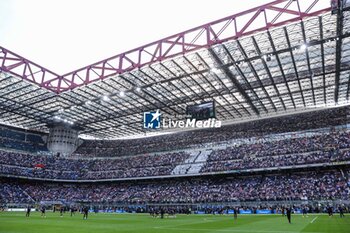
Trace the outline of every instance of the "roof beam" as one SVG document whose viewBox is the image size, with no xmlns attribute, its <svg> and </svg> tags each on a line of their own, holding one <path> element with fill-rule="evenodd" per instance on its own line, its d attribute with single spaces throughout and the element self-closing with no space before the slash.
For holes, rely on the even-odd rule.
<svg viewBox="0 0 350 233">
<path fill-rule="evenodd" d="M 9 109 L 8 106 L 4 106 L 3 104 L 0 104 L 0 108 L 6 111 L 6 112 L 10 112 L 24 117 L 27 119 L 31 119 L 37 121 L 41 123 L 43 123 L 47 122 L 46 119 L 44 119 L 40 117 L 38 117 L 33 114 L 28 114 L 28 112 L 24 112 L 14 109 L 16 110 L 12 109 Z M 31 107 L 25 106 L 24 107 L 26 107 L 30 108 Z M 23 110 L 23 106 L 22 105 L 22 108 Z"/>
<path fill-rule="evenodd" d="M 228 90 L 227 86 L 224 84 L 218 76 L 218 75 L 213 72 L 209 72 L 209 74 L 212 74 L 220 83 L 220 84 Z M 217 90 L 207 78 L 202 74 L 202 76 L 211 87 L 219 94 L 220 94 L 219 90 Z M 198 56 L 203 64 L 209 69 L 210 69 L 209 65 L 206 62 L 198 53 Z M 236 118 L 232 113 L 225 108 L 224 109 L 233 119 Z M 232 106 L 236 113 L 240 116 L 242 116 L 242 115 L 239 111 L 238 112 L 234 106 Z M 226 103 L 230 104 L 228 100 L 223 96 L 221 96 L 225 101 Z M 220 106 L 224 106 L 222 105 L 220 104 Z"/>
<path fill-rule="evenodd" d="M 40 94 L 35 96 L 32 96 L 28 98 L 23 101 L 21 101 L 21 104 L 28 106 L 33 106 L 33 105 L 38 103 L 43 102 L 52 98 L 53 98 L 51 92 L 44 92 Z M 38 90 L 32 90 L 29 92 L 27 92 L 24 94 L 17 96 L 16 97 L 14 100 L 16 100 L 18 97 L 27 95 L 28 94 L 36 92 Z M 50 97 L 43 99 L 36 99 L 39 97 L 43 96 L 48 95 L 49 93 Z M 19 110 L 24 107 L 22 106 L 20 106 L 13 109 L 11 110 L 15 111 Z M 36 108 L 37 110 L 42 112 L 41 106 L 36 106 Z M 10 107 L 15 106 L 17 102 L 9 106 Z M 32 102 L 27 102 L 31 100 L 36 100 Z M 51 114 L 51 112 L 46 112 L 47 114 Z M 3 115 L 5 115 L 5 112 L 4 114 L 0 114 L 0 116 Z M 45 103 L 43 103 L 43 106 L 45 106 Z"/>
<path fill-rule="evenodd" d="M 15 89 L 12 89 L 6 92 L 1 94 L 0 97 L 0 98 L 7 95 L 17 91 L 19 91 L 31 86 L 32 85 L 24 85 L 22 86 L 21 86 Z M 22 83 L 22 80 L 19 80 L 21 81 L 10 83 L 12 84 L 8 85 L 4 88 L 2 89 L 8 89 L 13 86 L 15 86 L 20 83 Z"/>
<path fill-rule="evenodd" d="M 169 106 L 168 104 L 163 102 L 162 100 L 158 100 L 160 99 L 155 97 L 147 91 L 146 88 L 144 88 L 142 89 L 144 93 L 156 101 L 162 104 L 163 105 L 162 108 L 165 107 Z M 144 71 L 140 70 L 141 73 L 149 78 L 151 78 L 153 81 L 152 77 L 145 73 Z M 158 93 L 159 94 L 161 93 L 157 90 L 154 90 L 154 85 L 152 86 L 150 86 L 152 90 Z M 173 112 L 177 112 L 178 114 L 177 110 L 174 109 L 170 107 L 169 109 L 173 111 Z M 162 96 L 164 96 L 163 93 Z"/>
<path fill-rule="evenodd" d="M 313 82 L 313 75 L 314 75 L 312 71 L 311 70 L 310 60 L 309 55 L 309 49 L 306 47 L 306 48 L 305 51 L 307 63 L 310 79 L 312 90 L 313 102 L 315 106 L 316 104 L 315 95 L 313 87 L 314 87 Z M 305 22 L 301 21 L 301 28 L 303 37 L 303 41 L 305 45 L 308 46 L 306 38 L 305 27 L 304 28 L 304 23 Z"/>
<path fill-rule="evenodd" d="M 217 64 L 222 68 L 225 74 L 229 77 L 231 81 L 238 90 L 240 94 L 241 94 L 248 104 L 257 115 L 260 115 L 260 113 L 250 98 L 242 87 L 229 69 L 229 68 L 224 66 L 223 62 L 221 60 L 213 50 L 212 48 L 209 48 L 209 51 L 212 56 Z M 235 67 L 237 68 L 236 64 L 235 66 L 235 61 L 225 46 L 226 45 L 222 45 L 223 48 L 232 61 Z"/>
<path fill-rule="evenodd" d="M 263 59 L 264 53 L 263 55 L 254 36 L 251 37 L 253 44 L 256 50 L 261 57 L 261 61 L 268 76 L 273 86 L 275 91 L 279 97 L 279 99 L 284 109 L 285 111 L 286 109 L 286 108 L 285 104 L 283 100 L 279 95 L 280 95 L 280 93 L 272 76 L 269 68 L 264 58 Z"/>
<path fill-rule="evenodd" d="M 167 91 L 165 92 L 168 93 L 177 99 L 179 99 L 179 97 L 173 94 L 171 90 L 169 92 L 169 88 L 168 90 L 167 85 L 163 85 L 163 82 L 159 82 L 159 86 Z M 159 72 L 154 68 L 152 66 L 148 67 L 160 77 L 164 80 L 166 80 L 166 78 Z M 158 95 L 160 95 L 164 97 L 164 95 L 165 95 L 163 91 L 159 91 L 157 87 L 156 93 L 157 91 Z M 171 102 L 172 101 L 170 98 L 169 100 L 167 96 L 166 96 L 167 102 Z M 184 112 L 186 110 L 182 108 L 181 108 Z M 178 111 L 177 113 L 179 113 Z"/>
<path fill-rule="evenodd" d="M 181 83 L 181 85 L 183 85 L 195 95 L 196 95 L 201 98 L 196 92 L 181 79 L 177 79 L 176 81 Z M 181 92 L 183 96 L 186 96 L 190 98 L 185 92 L 171 81 L 167 82 L 172 85 L 174 87 L 180 92 Z M 161 66 L 165 69 L 170 73 L 171 73 L 173 77 L 177 76 L 167 67 L 162 63 L 161 62 Z M 181 66 L 180 68 L 179 65 L 175 62 L 172 59 L 172 63 L 176 65 L 180 70 L 181 68 L 183 72 L 185 73 L 187 72 L 183 70 Z"/>
<path fill-rule="evenodd" d="M 200 99 L 204 98 L 203 97 L 199 95 L 196 91 L 194 91 L 192 87 L 188 85 L 184 80 L 183 82 L 183 78 L 188 78 L 190 75 L 184 68 L 179 65 L 176 61 L 172 60 L 172 61 L 176 66 L 178 68 L 185 74 L 184 76 L 180 77 L 177 79 L 175 80 L 181 81 L 181 83 L 185 85 L 188 90 L 189 90 Z M 194 74 L 198 74 L 201 72 L 194 72 Z M 191 96 L 189 96 L 185 95 L 189 98 L 191 98 Z"/>
<path fill-rule="evenodd" d="M 221 93 L 213 86 L 211 82 L 209 82 L 205 76 L 204 77 L 203 73 L 199 73 L 199 74 L 203 79 L 204 80 L 211 86 L 213 90 L 219 94 Z M 190 75 L 191 80 L 205 92 L 206 96 L 210 96 L 206 89 L 204 88 Z M 185 59 L 196 72 L 198 72 L 197 66 L 196 68 L 193 63 L 188 60 L 190 59 L 185 58 Z M 196 53 L 196 56 L 202 61 L 204 60 Z M 225 120 L 226 118 L 221 112 L 218 112 Z M 225 110 L 231 115 L 226 109 L 223 110 Z M 203 100 L 204 102 L 204 99 Z"/>
<path fill-rule="evenodd" d="M 276 47 L 273 40 L 270 32 L 268 30 L 267 32 L 268 38 L 274 54 L 275 54 L 276 59 L 281 73 L 282 75 L 283 80 L 286 86 L 291 100 L 293 104 L 295 110 L 296 107 L 294 99 L 294 97 L 292 96 L 290 88 L 285 75 L 283 67 L 278 54 L 276 48 Z"/>
<path fill-rule="evenodd" d="M 293 51 L 294 50 L 290 49 L 290 54 L 292 61 L 293 66 L 296 78 L 297 78 L 298 83 L 304 107 L 306 107 L 305 99 L 304 96 L 302 87 L 300 82 L 299 75 L 297 68 L 297 67 L 294 56 Z M 286 30 L 286 27 L 283 28 L 284 32 L 287 42 L 289 48 L 291 48 L 291 45 L 287 29 Z"/>
<path fill-rule="evenodd" d="M 320 44 L 321 48 L 321 54 L 322 64 L 323 82 L 323 95 L 324 103 L 325 105 L 327 101 L 326 94 L 326 87 L 325 89 L 326 83 L 325 68 L 325 64 L 324 47 L 324 43 L 322 43 Z M 318 17 L 319 22 L 320 40 L 323 41 L 323 21 L 321 16 Z"/>
<path fill-rule="evenodd" d="M 343 35 L 343 21 L 344 17 L 343 12 L 343 5 L 341 0 L 338 0 L 337 20 L 337 24 L 336 33 L 337 34 L 336 41 L 336 68 L 335 83 L 334 98 L 334 102 L 337 103 L 338 103 L 339 95 L 339 84 L 340 76 L 341 60 L 342 52 L 341 54 Z"/>
<path fill-rule="evenodd" d="M 239 40 L 237 40 L 237 44 L 239 48 L 239 49 L 244 57 L 245 60 L 247 60 L 248 65 L 251 71 L 257 80 L 259 84 L 259 88 L 260 86 L 263 90 L 266 96 L 269 97 L 269 95 L 266 90 L 264 85 L 262 83 L 259 76 L 256 71 L 254 67 L 250 61 L 249 62 L 247 54 L 245 50 L 242 46 Z M 270 97 L 269 100 L 269 101 L 272 106 L 273 107 L 276 112 L 277 110 L 277 109 Z M 264 108 L 267 113 L 268 111 L 265 105 L 261 102 L 260 102 L 263 107 Z M 256 95 L 259 99 L 260 97 L 257 96 L 257 93 Z"/>
</svg>

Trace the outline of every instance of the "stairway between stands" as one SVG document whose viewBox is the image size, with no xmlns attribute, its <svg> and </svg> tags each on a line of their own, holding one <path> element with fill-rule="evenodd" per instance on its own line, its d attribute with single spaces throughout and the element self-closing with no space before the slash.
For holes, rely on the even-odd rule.
<svg viewBox="0 0 350 233">
<path fill-rule="evenodd" d="M 181 164 L 175 167 L 171 174 L 174 175 L 193 174 L 198 174 L 206 162 L 208 156 L 211 152 L 211 150 L 207 150 L 197 151 L 197 150 L 191 152 L 189 158 L 187 159 Z"/>
</svg>

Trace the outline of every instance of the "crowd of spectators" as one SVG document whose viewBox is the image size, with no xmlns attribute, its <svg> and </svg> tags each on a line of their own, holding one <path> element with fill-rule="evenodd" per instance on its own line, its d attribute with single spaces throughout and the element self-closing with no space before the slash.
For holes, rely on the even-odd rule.
<svg viewBox="0 0 350 233">
<path fill-rule="evenodd" d="M 207 163 L 202 167 L 201 171 L 202 173 L 211 172 L 215 172 L 235 170 L 255 169 L 260 168 L 270 168 L 294 166 L 300 165 L 321 164 L 335 164 L 341 162 L 350 161 L 350 151 L 346 151 L 328 152 L 321 152 L 298 154 L 289 155 L 273 156 L 269 156 L 258 158 L 245 158 L 236 160 L 232 160 L 212 161 Z"/>
<path fill-rule="evenodd" d="M 222 150 L 217 150 L 209 156 L 209 160 L 221 160 L 238 159 L 243 158 L 246 156 L 261 157 L 279 155 L 289 154 L 302 153 L 313 151 L 321 151 L 325 150 L 349 148 L 350 146 L 350 132 L 346 131 L 334 131 L 336 132 L 329 133 L 319 134 L 309 137 L 298 136 L 298 137 L 277 140 L 265 141 L 256 143 L 244 144 L 239 145 Z"/>
<path fill-rule="evenodd" d="M 244 144 L 219 150 L 214 150 L 209 156 L 206 164 L 202 167 L 201 172 L 211 172 L 257 168 L 266 168 L 299 165 L 321 163 L 333 163 L 343 161 L 350 161 L 350 132 L 332 132 L 334 133 L 317 135 L 310 137 L 306 137 L 286 139 L 278 141 L 269 141 L 262 143 L 248 144 Z"/>
<path fill-rule="evenodd" d="M 24 191 L 20 186 L 20 185 L 10 182 L 6 182 L 0 181 L 0 207 L 1 205 L 1 204 L 12 203 L 31 203 L 35 201 L 26 193 Z"/>
<path fill-rule="evenodd" d="M 153 152 L 176 150 L 195 146 L 197 147 L 203 144 L 207 143 L 227 141 L 238 138 L 245 138 L 268 135 L 266 134 L 289 132 L 328 127 L 346 124 L 347 118 L 347 108 L 336 108 L 306 113 L 277 117 L 276 118 L 264 119 L 238 124 L 223 126 L 217 129 L 206 129 L 182 132 L 171 134 L 138 139 L 118 140 L 86 140 L 78 149 L 75 153 L 77 155 L 95 157 L 120 156 L 142 154 Z"/>
<path fill-rule="evenodd" d="M 0 151 L 0 174 L 30 177 L 65 180 L 91 180 L 159 176 L 170 175 L 177 165 L 183 164 L 190 155 L 190 152 L 173 152 L 111 158 L 98 158 L 92 159 L 56 157 L 40 155 L 22 154 L 14 152 L 10 152 Z M 214 150 L 208 157 L 206 162 L 200 171 L 201 173 L 264 168 L 280 167 L 313 164 L 331 164 L 350 161 L 350 132 L 346 131 L 335 131 L 330 133 L 318 134 L 313 136 L 264 141 L 257 143 L 245 143 L 223 149 Z"/>
<path fill-rule="evenodd" d="M 123 157 L 102 159 L 83 159 L 61 158 L 57 158 L 50 156 L 23 154 L 11 152 L 0 151 L 0 174 L 40 178 L 78 180 L 85 179 L 89 180 L 136 177 L 154 176 L 165 175 L 170 175 L 172 170 L 179 164 L 188 158 L 189 154 L 182 152 L 177 152 L 161 154 L 152 154 L 148 155 Z"/>
<path fill-rule="evenodd" d="M 213 177 L 170 179 L 158 181 L 134 181 L 103 184 L 104 183 L 86 184 L 71 183 L 67 184 L 38 182 L 36 183 L 31 182 L 11 181 L 4 179 L 0 180 L 0 193 L 1 201 L 7 203 L 32 200 L 36 202 L 45 201 L 63 201 L 68 200 L 72 202 L 128 203 L 200 203 L 223 202 L 251 201 L 320 200 L 349 200 L 350 196 L 350 184 L 340 171 L 332 170 L 324 171 L 301 173 L 246 176 L 221 178 Z"/>
</svg>

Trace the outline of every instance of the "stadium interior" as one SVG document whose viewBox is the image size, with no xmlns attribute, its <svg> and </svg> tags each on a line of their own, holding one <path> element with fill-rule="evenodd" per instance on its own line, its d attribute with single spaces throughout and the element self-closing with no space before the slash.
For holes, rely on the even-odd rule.
<svg viewBox="0 0 350 233">
<path fill-rule="evenodd" d="M 190 209 L 195 213 L 219 213 L 234 208 L 255 213 L 262 210 L 277 213 L 286 205 L 293 206 L 297 212 L 306 206 L 310 212 L 325 212 L 330 205 L 337 211 L 339 207 L 350 208 L 350 4 L 345 1 L 335 1 L 337 5 L 330 5 L 328 1 L 302 0 L 279 0 L 169 37 L 63 75 L 59 75 L 0 46 L 0 206 L 7 208 L 24 208 L 28 205 L 67 208 L 74 206 L 88 206 L 95 211 L 132 212 L 147 212 L 163 207 L 170 211 L 185 213 Z M 198 115 L 203 120 L 213 117 L 222 123 L 221 127 L 207 128 L 162 127 L 155 129 L 147 128 L 144 121 L 146 112 L 161 112 L 163 122 L 187 120 L 189 110 L 196 111 L 196 105 L 211 105 L 210 116 Z"/>
</svg>

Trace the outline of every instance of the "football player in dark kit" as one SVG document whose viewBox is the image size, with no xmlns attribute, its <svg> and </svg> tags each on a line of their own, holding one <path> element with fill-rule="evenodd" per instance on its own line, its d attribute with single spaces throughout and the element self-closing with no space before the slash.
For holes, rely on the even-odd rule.
<svg viewBox="0 0 350 233">
<path fill-rule="evenodd" d="M 286 211 L 284 206 L 283 205 L 281 211 L 282 217 L 287 216 L 285 215 L 285 211 Z"/>
<path fill-rule="evenodd" d="M 60 210 L 60 217 L 63 217 L 64 207 L 61 207 Z"/>
<path fill-rule="evenodd" d="M 75 207 L 71 207 L 70 210 L 70 214 L 71 218 L 73 216 L 75 216 L 75 211 L 76 211 Z"/>
<path fill-rule="evenodd" d="M 41 209 L 41 217 L 45 217 L 46 219 L 46 213 L 45 215 L 46 210 L 45 206 L 42 206 Z"/>
<path fill-rule="evenodd" d="M 233 209 L 234 213 L 234 218 L 236 221 L 237 217 L 237 212 L 238 212 L 237 208 L 235 208 Z"/>
<path fill-rule="evenodd" d="M 344 212 L 344 210 L 342 206 L 339 206 L 339 210 L 340 218 L 344 218 L 345 217 Z"/>
<path fill-rule="evenodd" d="M 330 205 L 327 210 L 329 217 L 332 217 L 333 215 L 333 209 Z"/>
<path fill-rule="evenodd" d="M 31 208 L 32 207 L 28 206 L 26 212 L 26 217 L 29 217 L 30 216 Z"/>
<path fill-rule="evenodd" d="M 87 219 L 88 218 L 88 214 L 89 208 L 88 207 L 84 207 L 83 210 L 83 215 L 84 213 L 83 218 L 83 219 Z"/>
<path fill-rule="evenodd" d="M 286 212 L 288 221 L 291 225 L 291 207 L 287 208 L 286 207 Z"/>
<path fill-rule="evenodd" d="M 304 217 L 308 217 L 307 213 L 308 211 L 307 212 L 307 208 L 305 205 L 302 209 L 302 216 Z"/>
<path fill-rule="evenodd" d="M 164 217 L 165 212 L 164 208 L 161 208 L 161 219 L 165 218 Z"/>
</svg>

